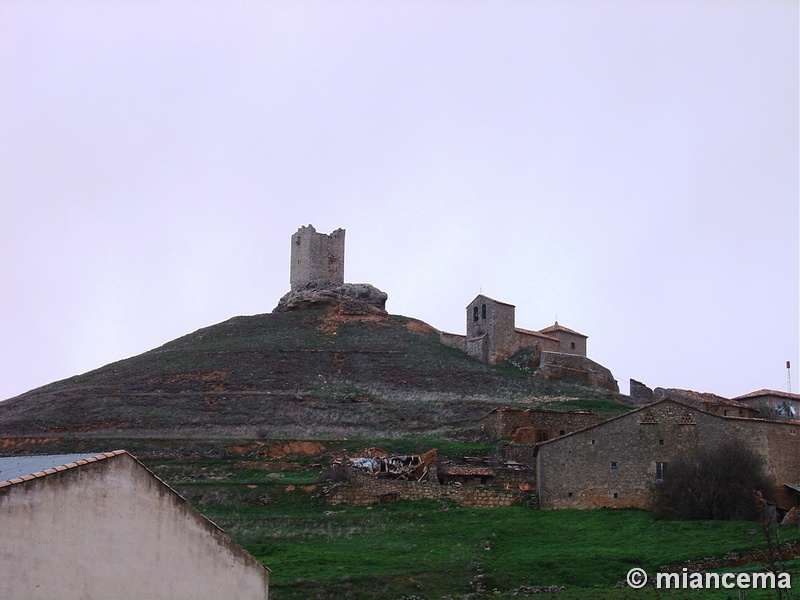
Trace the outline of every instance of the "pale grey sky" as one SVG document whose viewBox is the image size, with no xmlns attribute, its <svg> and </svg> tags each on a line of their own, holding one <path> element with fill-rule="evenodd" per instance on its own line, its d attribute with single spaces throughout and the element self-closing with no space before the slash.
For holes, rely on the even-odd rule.
<svg viewBox="0 0 800 600">
<path fill-rule="evenodd" d="M 510 2 L 26 1 L 0 1 L 0 332 L 0 399 L 131 356 L 235 315 L 269 312 L 288 289 L 289 236 L 310 222 L 321 232 L 347 228 L 345 280 L 372 283 L 389 294 L 389 312 L 417 317 L 441 329 L 464 333 L 464 308 L 479 291 L 517 306 L 517 325 L 536 330 L 555 321 L 589 335 L 589 356 L 611 369 L 625 391 L 630 376 L 653 386 L 682 387 L 734 397 L 760 388 L 787 389 L 786 359 L 800 372 L 798 356 L 798 178 L 798 2 L 789 1 L 542 1 Z"/>
</svg>

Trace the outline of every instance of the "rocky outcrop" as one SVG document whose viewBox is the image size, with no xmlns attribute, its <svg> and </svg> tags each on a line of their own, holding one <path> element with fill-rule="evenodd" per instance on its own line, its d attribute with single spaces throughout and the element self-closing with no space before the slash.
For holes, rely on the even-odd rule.
<svg viewBox="0 0 800 600">
<path fill-rule="evenodd" d="M 340 284 L 327 281 L 310 281 L 302 284 L 282 297 L 273 312 L 285 312 L 310 309 L 341 307 L 343 314 L 373 314 L 377 312 L 386 314 L 385 305 L 388 295 L 384 292 L 369 284 L 361 283 L 348 283 Z"/>
</svg>

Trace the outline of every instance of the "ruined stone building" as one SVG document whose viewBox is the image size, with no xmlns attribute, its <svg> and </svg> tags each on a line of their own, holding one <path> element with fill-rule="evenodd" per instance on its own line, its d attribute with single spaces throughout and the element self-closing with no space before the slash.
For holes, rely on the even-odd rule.
<svg viewBox="0 0 800 600">
<path fill-rule="evenodd" d="M 656 388 L 652 395 L 652 401 L 668 398 L 683 402 L 710 413 L 725 416 L 752 418 L 757 418 L 761 416 L 760 411 L 755 407 L 739 401 L 730 399 L 711 393 L 671 388 Z"/>
<path fill-rule="evenodd" d="M 542 508 L 648 507 L 651 487 L 667 474 L 670 463 L 682 456 L 732 440 L 756 452 L 763 458 L 773 485 L 773 496 L 779 508 L 788 509 L 799 502 L 800 475 L 800 423 L 796 422 L 722 416 L 670 398 L 666 398 L 615 418 L 540 444 L 536 454 L 537 484 Z"/>
<path fill-rule="evenodd" d="M 525 409 L 510 407 L 500 407 L 492 410 L 482 420 L 480 428 L 481 438 L 490 441 L 510 440 L 515 443 L 530 444 L 543 442 L 601 422 L 602 420 L 597 413 L 590 411 L 563 411 L 543 409 Z"/>
<path fill-rule="evenodd" d="M 291 289 L 296 290 L 304 284 L 312 282 L 326 282 L 338 284 L 344 283 L 344 266 L 345 230 L 340 228 L 329 234 L 318 233 L 312 225 L 300 227 L 291 238 L 290 279 Z"/>
<path fill-rule="evenodd" d="M 63 600 L 92 598 L 186 600 L 218 600 L 229 597 L 244 600 L 267 600 L 270 571 L 127 452 L 117 451 L 102 454 L 34 456 L 0 458 L 0 529 L 4 533 L 0 553 L 0 598 L 7 600 Z"/>
<path fill-rule="evenodd" d="M 329 234 L 318 233 L 312 225 L 300 227 L 291 237 L 290 276 L 290 291 L 281 298 L 274 312 L 284 312 L 298 310 L 336 307 L 350 314 L 386 314 L 385 309 L 387 294 L 367 283 L 344 283 L 345 229 L 338 229 Z"/>
</svg>

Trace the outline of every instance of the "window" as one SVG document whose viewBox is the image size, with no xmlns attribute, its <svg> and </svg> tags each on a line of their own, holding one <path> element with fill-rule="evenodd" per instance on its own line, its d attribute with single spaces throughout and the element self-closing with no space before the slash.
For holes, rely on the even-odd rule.
<svg viewBox="0 0 800 600">
<path fill-rule="evenodd" d="M 612 472 L 618 470 L 618 464 L 616 461 L 612 461 L 610 464 L 610 468 Z"/>
<path fill-rule="evenodd" d="M 486 318 L 486 304 L 483 304 L 481 308 L 481 318 L 485 320 Z"/>
<path fill-rule="evenodd" d="M 656 462 L 656 473 L 655 478 L 656 482 L 662 482 L 667 471 L 668 463 L 664 462 Z"/>
<path fill-rule="evenodd" d="M 618 493 L 616 492 L 613 493 L 613 498 L 616 499 L 618 499 Z"/>
<path fill-rule="evenodd" d="M 591 442 L 592 445 L 595 445 L 596 441 L 597 440 L 592 439 Z"/>
<path fill-rule="evenodd" d="M 571 349 L 574 350 L 576 349 L 576 345 L 575 342 L 571 342 Z"/>
<path fill-rule="evenodd" d="M 477 306 L 473 307 L 473 321 L 476 322 L 478 321 L 478 310 L 479 310 Z"/>
<path fill-rule="evenodd" d="M 560 431 L 559 435 L 562 436 L 566 434 L 565 430 L 560 430 Z"/>
<path fill-rule="evenodd" d="M 572 492 L 568 492 L 568 498 L 572 498 L 573 497 L 573 493 Z"/>
<path fill-rule="evenodd" d="M 664 445 L 664 441 L 663 439 L 659 439 L 659 445 L 663 445 L 662 446 Z"/>
</svg>

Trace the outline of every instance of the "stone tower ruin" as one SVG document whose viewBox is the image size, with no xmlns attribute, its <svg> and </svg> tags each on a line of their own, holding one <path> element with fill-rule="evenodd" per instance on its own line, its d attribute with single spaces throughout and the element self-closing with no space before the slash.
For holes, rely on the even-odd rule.
<svg viewBox="0 0 800 600">
<path fill-rule="evenodd" d="M 317 233 L 312 225 L 301 227 L 292 235 L 291 242 L 290 282 L 292 292 L 308 282 L 329 282 L 337 284 L 344 284 L 344 256 L 345 230 L 340 228 L 329 234 Z"/>
</svg>

